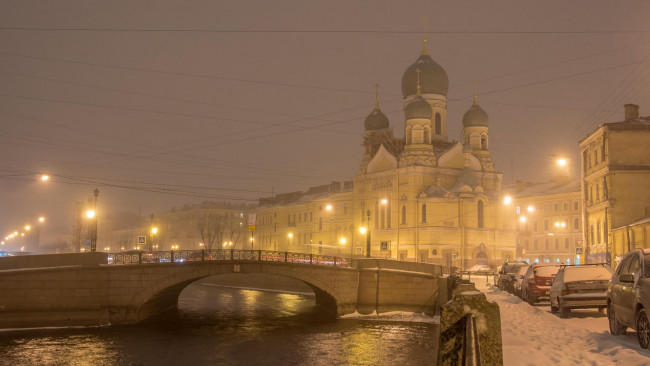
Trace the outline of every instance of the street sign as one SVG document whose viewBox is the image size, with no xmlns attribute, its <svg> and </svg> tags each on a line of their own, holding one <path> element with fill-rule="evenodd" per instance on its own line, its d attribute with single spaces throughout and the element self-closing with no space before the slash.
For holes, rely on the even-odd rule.
<svg viewBox="0 0 650 366">
<path fill-rule="evenodd" d="M 86 247 L 90 247 L 91 245 L 91 240 L 84 240 L 84 246 Z"/>
<path fill-rule="evenodd" d="M 241 271 L 241 266 L 240 264 L 237 264 L 233 265 L 233 272 L 236 273 L 240 273 Z"/>
<path fill-rule="evenodd" d="M 248 229 L 250 232 L 254 232 L 256 228 L 256 225 L 248 225 Z"/>
<path fill-rule="evenodd" d="M 576 254 L 577 255 L 583 255 L 583 248 L 581 247 L 577 247 L 575 248 Z"/>
<path fill-rule="evenodd" d="M 254 213 L 249 213 L 248 216 L 248 224 L 249 226 L 254 225 L 256 225 L 256 214 Z"/>
<path fill-rule="evenodd" d="M 458 254 L 454 253 L 452 255 L 452 260 L 456 260 L 457 259 L 457 255 Z"/>
<path fill-rule="evenodd" d="M 380 250 L 382 251 L 386 251 L 390 250 L 390 242 L 386 241 L 381 241 L 380 244 Z"/>
<path fill-rule="evenodd" d="M 142 245 L 146 244 L 146 236 L 138 236 L 138 245 Z"/>
</svg>

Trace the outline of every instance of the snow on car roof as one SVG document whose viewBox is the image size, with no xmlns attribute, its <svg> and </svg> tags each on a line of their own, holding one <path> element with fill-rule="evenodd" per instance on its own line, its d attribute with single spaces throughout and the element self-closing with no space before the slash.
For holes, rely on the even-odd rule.
<svg viewBox="0 0 650 366">
<path fill-rule="evenodd" d="M 544 265 L 542 266 L 535 266 L 533 270 L 536 276 L 545 277 L 551 277 L 556 275 L 560 268 L 560 265 Z"/>
<path fill-rule="evenodd" d="M 569 266 L 565 267 L 564 272 L 564 282 L 582 281 L 593 280 L 609 280 L 612 275 L 612 271 L 607 267 L 600 265 L 593 266 Z"/>
</svg>

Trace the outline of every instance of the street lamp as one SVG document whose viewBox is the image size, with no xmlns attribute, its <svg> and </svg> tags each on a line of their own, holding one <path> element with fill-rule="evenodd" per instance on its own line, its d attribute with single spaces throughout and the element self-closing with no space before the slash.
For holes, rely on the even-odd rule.
<svg viewBox="0 0 650 366">
<path fill-rule="evenodd" d="M 155 248 L 157 248 L 158 247 L 153 245 L 154 241 L 154 237 L 156 233 L 157 235 L 158 229 L 157 227 L 152 227 L 151 230 L 151 243 L 152 249 Z"/>
<path fill-rule="evenodd" d="M 40 179 L 44 182 L 49 180 L 51 178 L 47 175 L 42 175 Z"/>
<path fill-rule="evenodd" d="M 371 237 L 370 222 L 371 212 L 368 208 L 367 213 L 367 228 L 366 247 L 367 245 L 366 252 L 366 257 L 370 259 L 371 241 Z"/>
</svg>

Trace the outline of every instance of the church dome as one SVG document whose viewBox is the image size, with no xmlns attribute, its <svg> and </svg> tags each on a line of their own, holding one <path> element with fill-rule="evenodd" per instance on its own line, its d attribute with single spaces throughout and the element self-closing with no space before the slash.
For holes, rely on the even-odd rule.
<svg viewBox="0 0 650 366">
<path fill-rule="evenodd" d="M 430 105 L 422 97 L 418 95 L 415 99 L 406 105 L 405 109 L 405 119 L 408 120 L 416 118 L 425 119 L 431 120 L 432 116 L 432 110 Z"/>
<path fill-rule="evenodd" d="M 389 120 L 386 115 L 381 112 L 377 105 L 374 110 L 365 118 L 364 123 L 364 127 L 366 131 L 371 130 L 377 130 L 384 129 L 389 127 Z"/>
<path fill-rule="evenodd" d="M 473 105 L 466 111 L 463 117 L 463 123 L 464 127 L 470 127 L 477 126 L 488 127 L 489 119 L 488 114 L 479 106 L 477 101 L 477 97 L 475 95 Z"/>
<path fill-rule="evenodd" d="M 443 68 L 432 59 L 424 46 L 422 53 L 414 64 L 410 65 L 403 74 L 402 81 L 402 87 L 403 97 L 417 94 L 417 88 L 418 74 L 416 70 L 420 69 L 420 90 L 421 94 L 436 94 L 447 95 L 449 84 L 448 76 Z"/>
</svg>

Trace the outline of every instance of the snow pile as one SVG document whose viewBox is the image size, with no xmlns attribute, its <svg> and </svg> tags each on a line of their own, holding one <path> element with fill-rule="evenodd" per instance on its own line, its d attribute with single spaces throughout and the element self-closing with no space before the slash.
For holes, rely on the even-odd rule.
<svg viewBox="0 0 650 366">
<path fill-rule="evenodd" d="M 551 313 L 548 301 L 537 306 L 531 306 L 517 297 L 499 289 L 489 283 L 484 282 L 475 284 L 490 300 L 498 303 L 500 307 L 504 360 L 504 365 L 627 365 L 650 365 L 650 350 L 644 350 L 639 347 L 635 332 L 629 331 L 624 335 L 616 337 L 609 334 L 607 316 L 594 310 L 573 310 L 568 320 Z"/>
<path fill-rule="evenodd" d="M 389 321 L 408 322 L 431 323 L 439 324 L 439 316 L 430 317 L 421 313 L 395 311 L 393 312 L 389 312 L 377 314 L 376 312 L 366 315 L 361 314 L 357 312 L 345 315 L 339 317 L 339 319 L 357 319 L 377 321 Z"/>
</svg>

